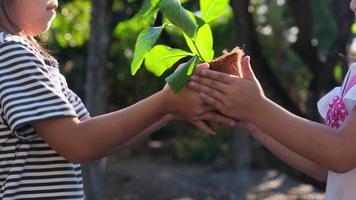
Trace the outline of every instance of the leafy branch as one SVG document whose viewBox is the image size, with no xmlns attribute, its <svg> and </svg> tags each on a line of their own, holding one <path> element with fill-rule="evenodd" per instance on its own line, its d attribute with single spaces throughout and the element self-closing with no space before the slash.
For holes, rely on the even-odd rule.
<svg viewBox="0 0 356 200">
<path fill-rule="evenodd" d="M 179 0 L 145 0 L 138 14 L 142 17 L 146 18 L 151 16 L 155 16 L 159 11 L 173 24 L 166 24 L 156 27 L 149 27 L 145 29 L 140 33 L 136 42 L 134 57 L 131 66 L 131 74 L 135 75 L 143 63 L 149 71 L 157 76 L 161 76 L 165 71 L 169 69 L 180 60 L 187 57 L 191 57 L 188 62 L 184 63 L 181 68 L 176 71 L 166 78 L 166 81 L 175 92 L 179 92 L 185 85 L 194 68 L 198 62 L 208 62 L 212 61 L 214 57 L 213 42 L 213 35 L 209 23 L 218 17 L 225 11 L 229 4 L 229 0 L 200 0 L 200 17 L 185 9 L 181 4 Z M 170 25 L 176 26 L 180 29 L 191 52 L 188 52 L 181 49 L 172 48 L 163 44 L 156 45 L 157 42 L 163 30 Z"/>
</svg>

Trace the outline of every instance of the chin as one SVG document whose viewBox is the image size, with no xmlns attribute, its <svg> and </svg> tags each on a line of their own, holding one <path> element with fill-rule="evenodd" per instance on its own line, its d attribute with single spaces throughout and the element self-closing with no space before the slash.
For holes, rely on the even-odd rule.
<svg viewBox="0 0 356 200">
<path fill-rule="evenodd" d="M 40 31 L 37 31 L 25 32 L 25 35 L 33 37 L 31 36 L 39 36 L 48 31 L 49 30 L 44 30 Z"/>
<path fill-rule="evenodd" d="M 36 29 L 29 31 L 26 32 L 26 35 L 31 36 L 37 36 L 41 35 L 45 33 L 50 29 L 51 25 L 50 23 L 45 26 L 37 29 Z"/>
<path fill-rule="evenodd" d="M 41 33 L 41 34 L 45 33 L 49 30 L 51 26 L 50 25 L 46 27 Z"/>
</svg>

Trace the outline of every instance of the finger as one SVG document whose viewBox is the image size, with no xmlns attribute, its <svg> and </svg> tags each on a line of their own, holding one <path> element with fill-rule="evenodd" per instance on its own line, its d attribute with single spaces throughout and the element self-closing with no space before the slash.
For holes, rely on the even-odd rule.
<svg viewBox="0 0 356 200">
<path fill-rule="evenodd" d="M 237 121 L 224 115 L 220 114 L 219 114 L 216 112 L 207 112 L 205 113 L 204 113 L 200 116 L 202 120 L 207 120 L 207 121 L 219 123 L 224 124 L 224 125 L 233 127 L 236 126 L 237 122 Z"/>
<path fill-rule="evenodd" d="M 201 69 L 209 69 L 210 66 L 209 63 L 203 63 L 196 66 L 198 67 L 196 68 Z"/>
<path fill-rule="evenodd" d="M 213 97 L 219 100 L 224 99 L 224 94 L 218 90 L 214 89 L 199 83 L 193 81 L 189 81 L 187 86 L 199 92 L 202 92 L 208 94 L 208 95 Z"/>
<path fill-rule="evenodd" d="M 207 104 L 204 104 L 203 107 L 204 112 L 202 113 L 214 111 L 217 109 L 212 106 Z"/>
<path fill-rule="evenodd" d="M 199 76 L 194 75 L 190 77 L 190 81 L 193 82 L 199 83 L 200 85 L 204 85 L 208 87 L 219 91 L 224 94 L 226 94 L 227 90 L 227 89 L 229 86 L 228 84 L 222 83 L 222 82 L 210 79 Z"/>
<path fill-rule="evenodd" d="M 205 113 L 209 112 L 216 111 L 216 110 L 217 109 L 212 106 L 204 103 L 203 106 L 202 104 L 199 110 L 195 115 L 196 116 L 192 116 L 191 119 L 195 121 L 196 120 L 200 120 L 201 118 L 200 116 L 204 114 Z"/>
<path fill-rule="evenodd" d="M 200 93 L 199 95 L 205 103 L 206 103 L 212 106 L 218 110 L 221 110 L 219 111 L 223 110 L 224 106 L 224 104 L 223 104 L 218 100 L 204 93 Z"/>
<path fill-rule="evenodd" d="M 198 65 L 197 65 L 194 70 L 193 73 L 193 75 L 199 75 L 200 71 L 205 69 L 209 69 L 209 64 L 207 63 L 203 63 Z"/>
<path fill-rule="evenodd" d="M 247 121 L 244 121 L 242 120 L 237 122 L 235 127 L 238 128 L 245 130 L 249 129 L 248 128 L 248 124 Z"/>
<path fill-rule="evenodd" d="M 234 81 L 234 77 L 238 77 L 233 75 L 221 72 L 205 69 L 199 71 L 199 75 L 203 77 L 217 81 L 222 82 L 226 84 L 230 84 Z"/>
<path fill-rule="evenodd" d="M 243 78 L 253 81 L 258 84 L 259 89 L 264 96 L 264 92 L 259 81 L 256 77 L 252 69 L 250 62 L 250 58 L 251 57 L 247 56 L 241 61 L 241 65 L 243 76 Z"/>
<path fill-rule="evenodd" d="M 256 79 L 250 63 L 250 58 L 251 57 L 247 56 L 243 58 L 241 62 L 241 66 L 243 75 L 243 78 L 250 80 L 254 80 Z"/>
<path fill-rule="evenodd" d="M 201 105 L 200 109 L 199 110 L 195 115 L 190 118 L 195 121 L 195 120 L 199 120 L 201 119 L 201 115 L 205 114 L 204 113 L 216 111 L 216 110 L 217 109 L 212 106 L 208 104 L 203 103 L 205 104 Z"/>
<path fill-rule="evenodd" d="M 191 122 L 198 128 L 203 131 L 212 135 L 215 135 L 216 133 L 215 131 L 210 128 L 207 124 L 200 120 L 195 121 Z"/>
</svg>

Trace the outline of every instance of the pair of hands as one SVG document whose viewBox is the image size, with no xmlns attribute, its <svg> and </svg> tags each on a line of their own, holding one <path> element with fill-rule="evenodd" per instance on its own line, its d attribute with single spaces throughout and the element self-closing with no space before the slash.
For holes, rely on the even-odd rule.
<svg viewBox="0 0 356 200">
<path fill-rule="evenodd" d="M 264 96 L 263 91 L 251 68 L 249 57 L 245 57 L 242 61 L 241 66 L 242 66 L 243 78 L 236 76 L 210 70 L 208 70 L 209 66 L 205 64 L 198 66 L 194 72 L 189 82 L 189 87 L 186 87 L 177 94 L 173 93 L 167 85 L 163 90 L 170 92 L 174 96 L 170 104 L 174 107 L 171 113 L 176 117 L 174 118 L 182 119 L 190 122 L 203 131 L 213 134 L 216 132 L 209 126 L 205 123 L 206 121 L 219 123 L 228 126 L 237 126 L 241 128 L 248 129 L 255 128 L 244 121 L 253 107 L 249 104 L 253 103 L 250 99 L 257 99 Z M 222 114 L 216 113 L 217 109 Z"/>
<path fill-rule="evenodd" d="M 252 124 L 248 122 L 253 118 L 253 116 L 258 114 L 257 106 L 265 97 L 263 90 L 258 80 L 253 73 L 250 63 L 250 57 L 247 56 L 241 60 L 242 77 L 209 70 L 207 64 L 199 66 L 190 79 L 188 86 L 198 92 L 201 99 L 207 104 L 211 106 L 216 110 L 220 111 L 224 115 L 236 120 L 236 125 L 241 128 L 255 132 L 257 128 Z"/>
<path fill-rule="evenodd" d="M 217 113 L 214 107 L 205 103 L 201 97 L 200 97 L 198 92 L 192 89 L 187 87 L 183 88 L 180 92 L 176 94 L 172 91 L 168 85 L 166 85 L 163 90 L 163 91 L 167 92 L 170 100 L 169 104 L 172 108 L 170 110 L 170 119 L 181 120 L 187 121 L 203 131 L 210 134 L 215 134 L 215 130 L 213 130 L 212 126 L 211 128 L 207 122 L 213 122 L 221 124 L 225 126 L 235 126 L 236 120 L 223 115 Z"/>
</svg>

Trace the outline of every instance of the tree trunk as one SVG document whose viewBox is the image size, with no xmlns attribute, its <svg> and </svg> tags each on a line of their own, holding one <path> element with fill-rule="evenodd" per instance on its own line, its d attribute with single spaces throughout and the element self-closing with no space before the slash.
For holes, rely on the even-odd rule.
<svg viewBox="0 0 356 200">
<path fill-rule="evenodd" d="M 93 0 L 92 7 L 92 11 L 91 30 L 88 49 L 87 69 L 85 91 L 85 102 L 88 109 L 92 116 L 96 116 L 108 112 L 108 93 L 105 73 L 107 64 L 108 54 L 111 38 L 112 0 Z M 103 180 L 102 176 L 103 170 L 101 166 L 101 160 L 97 160 L 95 161 L 90 161 L 82 164 L 82 168 L 84 180 L 86 199 L 91 200 L 97 200 L 102 199 L 102 190 Z"/>
</svg>

